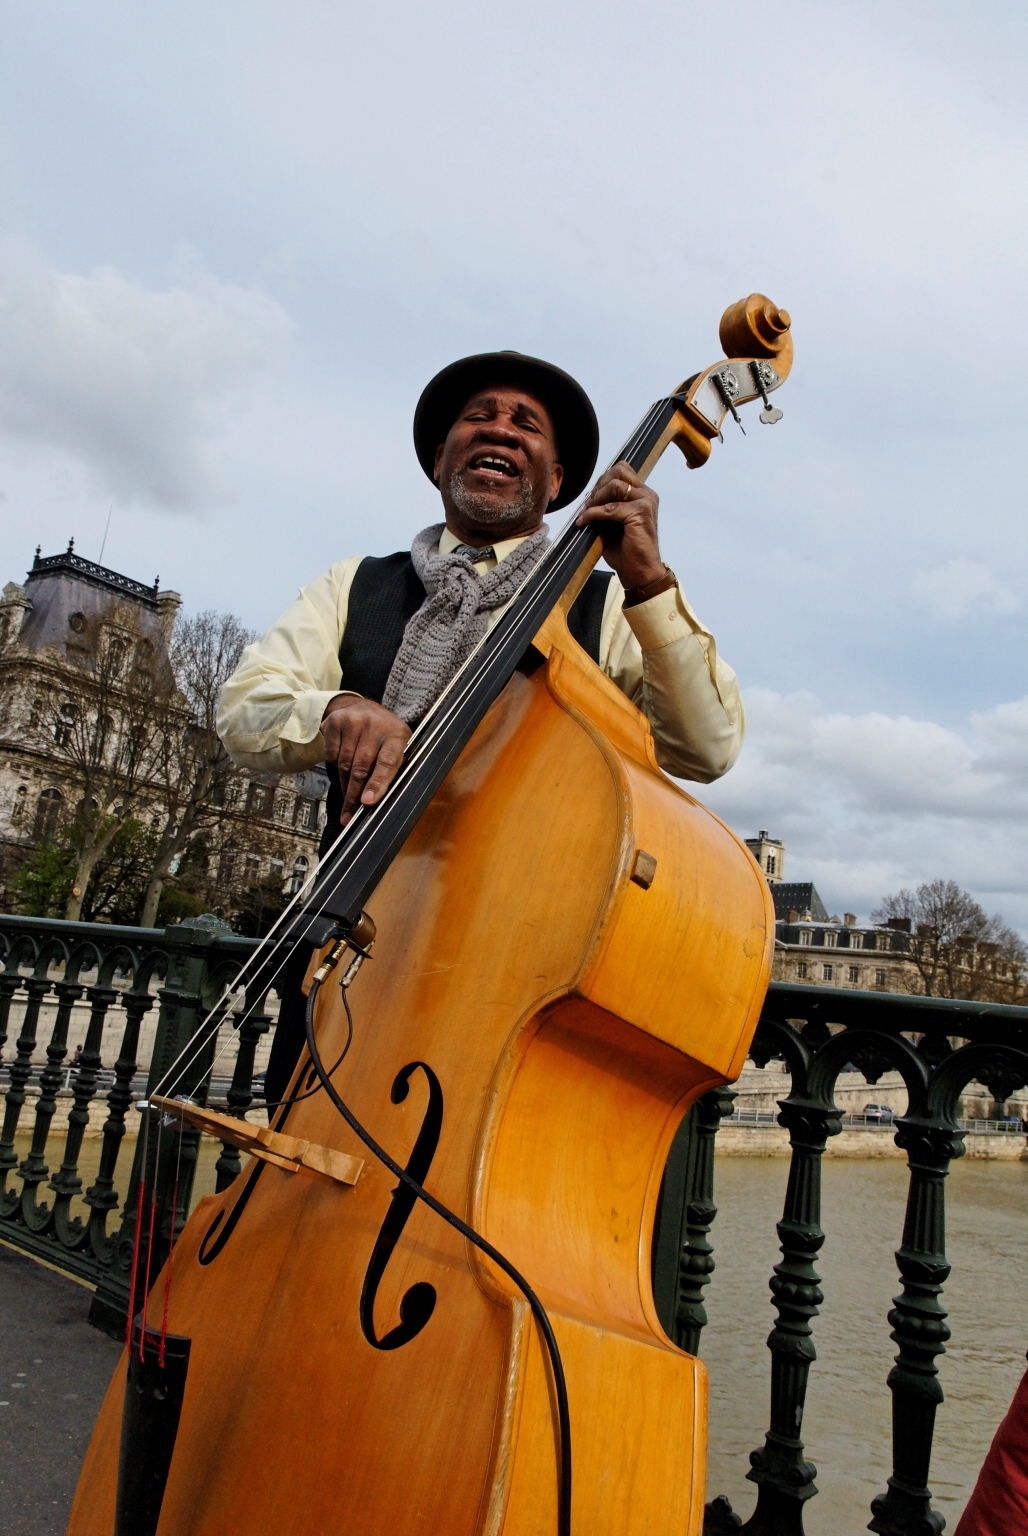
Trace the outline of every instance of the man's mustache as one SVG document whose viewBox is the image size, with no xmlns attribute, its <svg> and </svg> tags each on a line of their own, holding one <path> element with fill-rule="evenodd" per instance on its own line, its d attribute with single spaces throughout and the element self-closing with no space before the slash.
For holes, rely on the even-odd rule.
<svg viewBox="0 0 1028 1536">
<path fill-rule="evenodd" d="M 450 494 L 455 507 L 464 515 L 471 518 L 483 518 L 490 523 L 505 522 L 519 519 L 530 510 L 535 499 L 535 495 L 530 478 L 523 473 L 507 482 L 515 493 L 505 501 L 497 503 L 489 491 L 468 488 L 465 483 L 462 470 L 456 469 L 450 478 Z"/>
</svg>

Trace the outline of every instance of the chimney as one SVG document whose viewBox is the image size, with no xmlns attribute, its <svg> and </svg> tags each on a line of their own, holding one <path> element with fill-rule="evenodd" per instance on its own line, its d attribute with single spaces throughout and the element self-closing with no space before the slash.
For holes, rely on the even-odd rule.
<svg viewBox="0 0 1028 1536">
<path fill-rule="evenodd" d="M 844 913 L 843 921 L 845 926 L 851 928 L 855 926 L 857 921 L 855 914 L 847 912 L 848 913 Z"/>
<path fill-rule="evenodd" d="M 800 913 L 795 909 L 789 909 L 787 916 L 787 922 L 790 924 L 794 924 L 799 921 Z"/>
<path fill-rule="evenodd" d="M 182 603 L 181 594 L 171 590 L 159 592 L 155 583 L 156 598 L 161 630 L 166 644 L 169 642 L 177 615 Z"/>
<path fill-rule="evenodd" d="M 896 917 L 887 918 L 886 927 L 909 934 L 911 931 L 911 922 L 910 918 Z"/>
</svg>

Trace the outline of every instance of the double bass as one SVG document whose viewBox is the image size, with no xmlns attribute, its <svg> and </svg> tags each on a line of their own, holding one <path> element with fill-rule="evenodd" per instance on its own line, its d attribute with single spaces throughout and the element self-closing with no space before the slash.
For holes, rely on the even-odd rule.
<svg viewBox="0 0 1028 1536">
<path fill-rule="evenodd" d="M 173 1076 L 151 1100 L 150 1120 L 234 1130 L 252 1157 L 228 1190 L 199 1200 L 137 1316 L 86 1453 L 68 1536 L 564 1536 L 699 1533 L 703 1523 L 707 1386 L 703 1364 L 671 1343 L 654 1310 L 650 1249 L 664 1163 L 683 1114 L 702 1093 L 739 1075 L 765 996 L 775 924 L 764 876 L 732 830 L 659 770 L 646 719 L 572 639 L 565 616 L 602 546 L 572 518 L 412 737 L 403 767 L 382 800 L 350 821 L 287 926 L 319 944 L 308 974 L 308 1048 L 266 1130 L 178 1101 Z M 693 468 L 704 463 L 727 415 L 761 397 L 766 421 L 781 414 L 767 400 L 792 366 L 789 316 L 757 293 L 726 310 L 719 333 L 725 356 L 653 406 L 618 455 L 645 477 L 672 441 Z"/>
</svg>

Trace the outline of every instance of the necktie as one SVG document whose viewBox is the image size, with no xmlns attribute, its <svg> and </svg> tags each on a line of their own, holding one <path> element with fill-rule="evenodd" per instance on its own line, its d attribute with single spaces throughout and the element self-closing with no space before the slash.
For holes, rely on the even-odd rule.
<svg viewBox="0 0 1028 1536">
<path fill-rule="evenodd" d="M 478 548 L 464 544 L 460 544 L 451 552 L 455 555 L 459 555 L 473 562 L 496 558 L 494 549 L 490 546 L 483 548 Z"/>
</svg>

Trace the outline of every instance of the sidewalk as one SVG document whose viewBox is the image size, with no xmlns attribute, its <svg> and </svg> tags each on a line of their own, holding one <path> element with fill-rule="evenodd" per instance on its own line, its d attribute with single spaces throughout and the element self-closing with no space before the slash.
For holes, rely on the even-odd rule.
<svg viewBox="0 0 1028 1536">
<path fill-rule="evenodd" d="M 86 1323 L 92 1291 L 0 1243 L 0 1526 L 5 1536 L 64 1536 L 79 1469 L 98 1410 L 121 1351 L 119 1345 Z"/>
</svg>

